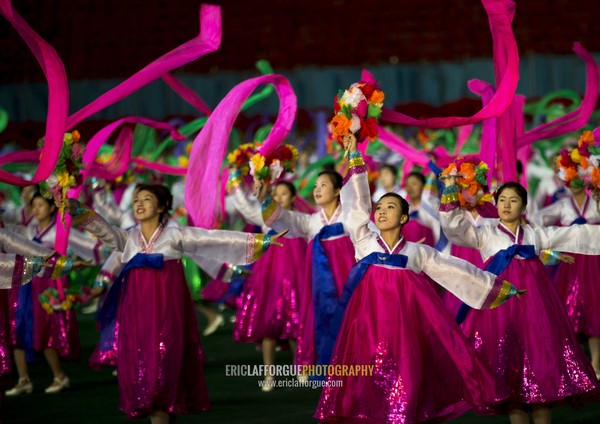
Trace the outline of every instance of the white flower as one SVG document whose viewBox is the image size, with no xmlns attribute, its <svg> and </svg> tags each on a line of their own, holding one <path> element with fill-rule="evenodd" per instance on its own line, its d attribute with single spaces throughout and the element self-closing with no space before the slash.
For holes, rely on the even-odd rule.
<svg viewBox="0 0 600 424">
<path fill-rule="evenodd" d="M 589 164 L 593 165 L 595 167 L 599 167 L 600 165 L 600 155 L 591 155 L 588 159 Z"/>
<path fill-rule="evenodd" d="M 560 180 L 565 181 L 566 181 L 566 174 L 567 174 L 565 169 L 561 168 L 558 171 L 558 175 L 557 175 Z"/>
<path fill-rule="evenodd" d="M 356 133 L 360 130 L 361 126 L 360 123 L 360 119 L 357 115 L 353 114 L 352 113 L 351 125 L 349 131 L 354 134 Z"/>
<path fill-rule="evenodd" d="M 359 87 L 350 87 L 350 89 L 345 91 L 341 99 L 340 100 L 340 104 L 346 104 L 354 108 L 358 107 L 358 105 L 362 100 L 366 100 L 366 98 L 362 92 Z"/>
<path fill-rule="evenodd" d="M 51 174 L 46 180 L 46 182 L 50 188 L 53 188 L 57 186 L 59 182 L 58 179 L 58 178 L 55 174 Z"/>
<path fill-rule="evenodd" d="M 255 167 L 253 162 L 251 161 L 249 161 L 250 171 L 250 175 L 253 176 L 254 176 L 255 171 Z"/>
<path fill-rule="evenodd" d="M 281 165 L 279 160 L 275 159 L 269 166 L 269 168 L 272 180 L 275 180 L 279 178 L 284 170 L 284 169 Z"/>
</svg>

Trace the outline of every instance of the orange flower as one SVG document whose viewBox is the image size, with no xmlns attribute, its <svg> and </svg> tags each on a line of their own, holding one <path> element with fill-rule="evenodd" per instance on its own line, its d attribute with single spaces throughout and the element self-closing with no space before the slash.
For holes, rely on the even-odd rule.
<svg viewBox="0 0 600 424">
<path fill-rule="evenodd" d="M 578 177 L 578 173 L 576 169 L 571 167 L 567 168 L 566 169 L 566 173 L 565 177 L 566 181 L 570 181 Z"/>
<path fill-rule="evenodd" d="M 385 96 L 382 90 L 374 90 L 369 100 L 370 102 L 375 103 L 383 103 Z"/>
<path fill-rule="evenodd" d="M 583 156 L 580 156 L 580 164 L 583 169 L 586 169 L 588 166 L 588 161 L 587 157 Z"/>
<path fill-rule="evenodd" d="M 460 173 L 464 176 L 464 180 L 468 181 L 469 182 L 474 181 L 476 175 L 473 164 L 468 162 L 463 162 L 460 167 Z"/>
<path fill-rule="evenodd" d="M 598 168 L 594 167 L 592 171 L 592 183 L 596 188 L 600 188 L 600 168 Z"/>
<path fill-rule="evenodd" d="M 350 132 L 351 120 L 344 115 L 338 114 L 334 116 L 331 122 L 332 130 L 334 138 L 338 139 L 346 135 Z"/>
<path fill-rule="evenodd" d="M 582 135 L 579 138 L 578 142 L 578 146 L 583 146 L 581 145 L 585 143 L 589 145 L 595 144 L 594 143 L 594 136 L 592 131 L 584 131 Z"/>
<path fill-rule="evenodd" d="M 449 174 L 455 171 L 456 171 L 456 167 L 455 163 L 451 163 L 447 168 L 442 171 L 442 174 Z"/>
<path fill-rule="evenodd" d="M 80 139 L 80 134 L 77 130 L 73 130 L 72 133 L 73 142 L 78 143 Z"/>
</svg>

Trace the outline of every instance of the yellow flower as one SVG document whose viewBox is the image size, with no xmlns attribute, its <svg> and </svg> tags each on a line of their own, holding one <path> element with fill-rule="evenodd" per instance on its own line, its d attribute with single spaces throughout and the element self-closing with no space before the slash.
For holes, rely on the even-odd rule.
<svg viewBox="0 0 600 424">
<path fill-rule="evenodd" d="M 182 167 L 187 168 L 188 166 L 189 161 L 188 157 L 184 156 L 179 156 L 178 159 L 179 165 Z"/>
<path fill-rule="evenodd" d="M 74 140 L 72 134 L 70 133 L 65 133 L 63 140 L 64 143 L 68 145 L 70 145 L 72 144 Z"/>
<path fill-rule="evenodd" d="M 58 175 L 58 182 L 61 187 L 67 187 L 69 184 L 71 178 L 73 178 L 66 172 L 64 172 Z"/>
<path fill-rule="evenodd" d="M 258 153 L 257 153 L 252 156 L 250 160 L 253 165 L 255 173 L 256 172 L 257 172 L 264 168 L 265 164 L 265 157 Z"/>
<path fill-rule="evenodd" d="M 229 164 L 235 164 L 238 154 L 238 150 L 235 150 L 233 151 L 227 155 L 227 157 Z"/>
<path fill-rule="evenodd" d="M 572 160 L 576 163 L 580 163 L 580 155 L 578 149 L 573 149 L 570 155 Z"/>
</svg>

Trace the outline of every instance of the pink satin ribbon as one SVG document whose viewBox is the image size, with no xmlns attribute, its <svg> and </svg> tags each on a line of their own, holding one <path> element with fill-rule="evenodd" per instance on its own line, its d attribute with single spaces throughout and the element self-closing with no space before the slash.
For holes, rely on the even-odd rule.
<svg viewBox="0 0 600 424">
<path fill-rule="evenodd" d="M 273 84 L 280 100 L 279 113 L 271 131 L 263 143 L 260 149 L 261 154 L 265 156 L 269 154 L 285 139 L 292 127 L 297 109 L 297 99 L 289 81 L 281 75 L 272 74 L 249 79 L 235 86 L 216 107 L 203 128 L 194 141 L 189 160 L 185 189 L 185 206 L 197 227 L 214 228 L 216 224 L 217 199 L 219 199 L 219 180 L 227 143 L 234 123 L 245 101 L 260 84 Z"/>
</svg>

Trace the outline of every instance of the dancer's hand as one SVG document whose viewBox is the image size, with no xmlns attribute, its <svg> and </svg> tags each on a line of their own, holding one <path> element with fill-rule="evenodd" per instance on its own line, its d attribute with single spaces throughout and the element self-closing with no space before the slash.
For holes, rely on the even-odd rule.
<svg viewBox="0 0 600 424">
<path fill-rule="evenodd" d="M 64 198 L 60 197 L 60 198 L 55 199 L 55 205 L 57 209 L 61 210 L 65 210 L 69 212 L 72 212 L 76 210 L 78 206 L 78 202 L 76 200 L 69 198 Z"/>
<path fill-rule="evenodd" d="M 281 247 L 284 246 L 276 240 L 288 233 L 288 230 L 285 230 L 281 232 L 272 236 L 271 235 L 271 239 L 270 244 L 273 245 Z"/>
<path fill-rule="evenodd" d="M 357 140 L 354 134 L 349 134 L 343 137 L 343 146 L 345 151 L 349 153 L 349 152 L 356 151 L 357 149 Z"/>
<path fill-rule="evenodd" d="M 253 185 L 253 192 L 254 194 L 260 202 L 264 201 L 266 197 L 268 188 L 264 181 L 254 178 Z"/>
<path fill-rule="evenodd" d="M 462 174 L 440 174 L 439 176 L 439 180 L 443 182 L 446 188 L 453 185 L 456 185 L 456 180 L 461 177 L 463 177 Z"/>
<path fill-rule="evenodd" d="M 572 264 L 575 263 L 575 257 L 571 255 L 562 253 L 559 253 L 557 257 L 558 261 L 563 262 L 568 264 Z"/>
<path fill-rule="evenodd" d="M 523 289 L 517 289 L 516 299 L 520 299 L 521 295 L 525 295 L 527 292 L 527 290 Z"/>
</svg>

